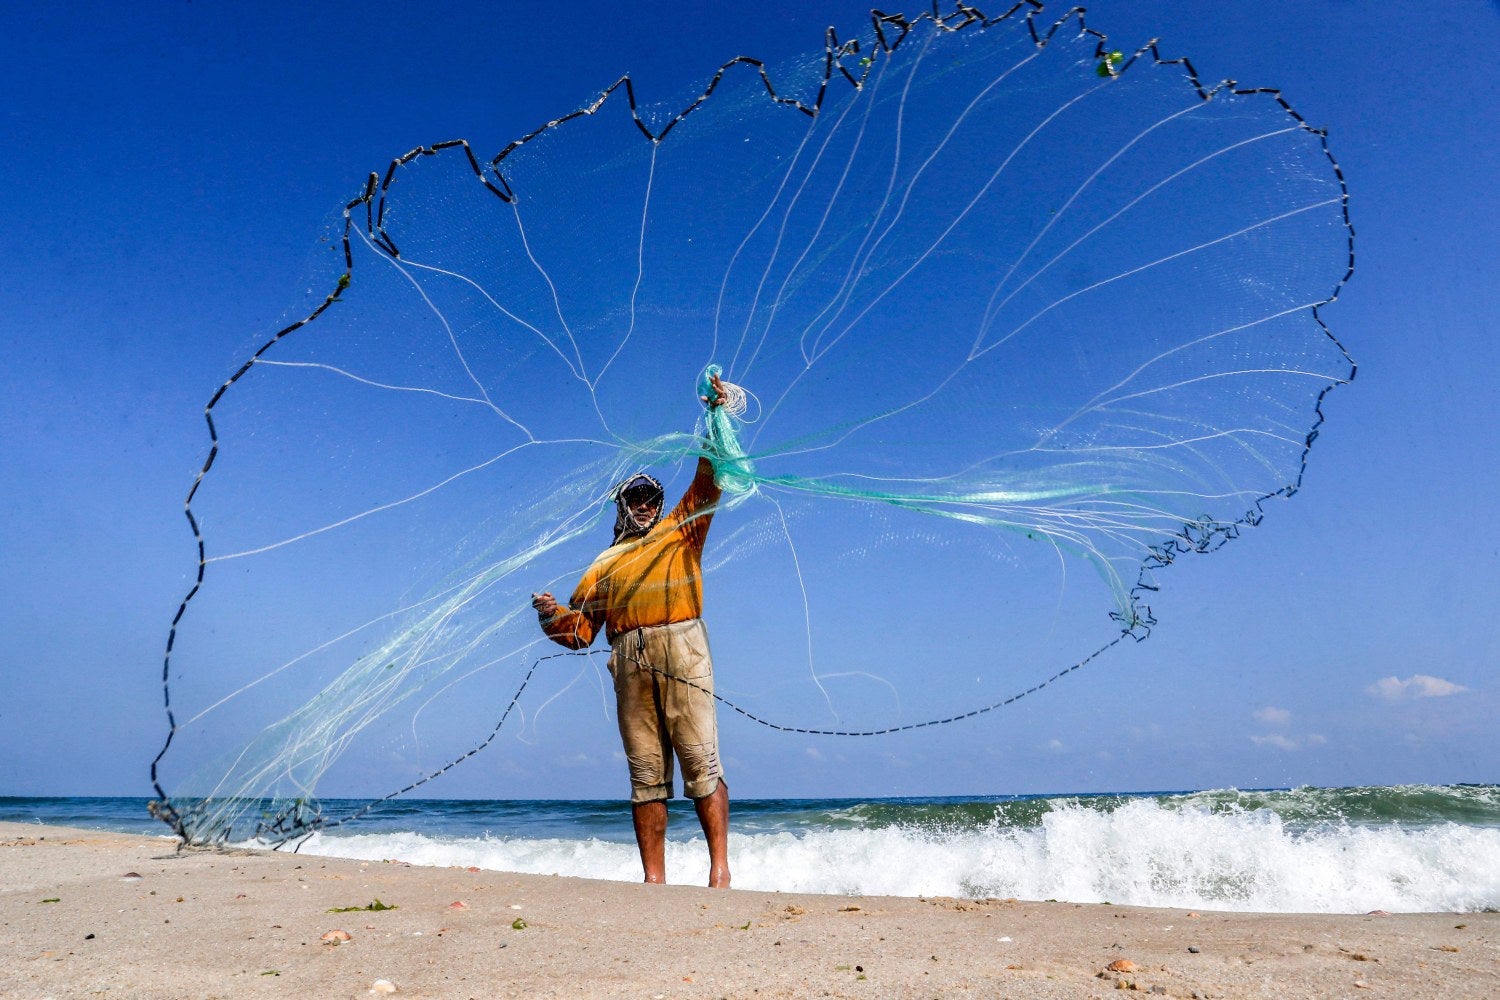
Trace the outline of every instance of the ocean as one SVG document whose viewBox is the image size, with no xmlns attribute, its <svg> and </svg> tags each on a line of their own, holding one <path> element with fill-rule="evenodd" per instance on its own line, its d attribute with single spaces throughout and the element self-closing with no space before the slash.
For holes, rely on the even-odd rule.
<svg viewBox="0 0 1500 1000">
<path fill-rule="evenodd" d="M 869 800 L 788 799 L 733 802 L 730 848 L 735 888 L 806 893 L 1018 898 L 1264 912 L 1473 911 L 1500 908 L 1500 786 L 1496 785 L 1410 786 Z M 617 801 L 408 800 L 392 802 L 349 826 L 314 835 L 299 848 L 304 854 L 634 881 L 640 877 L 627 804 Z M 146 800 L 133 798 L 0 798 L 0 819 L 156 835 L 166 830 L 146 813 Z M 699 884 L 706 878 L 706 851 L 689 802 L 673 802 L 667 859 L 669 882 Z M 336 813 L 350 803 L 326 803 Z"/>
</svg>

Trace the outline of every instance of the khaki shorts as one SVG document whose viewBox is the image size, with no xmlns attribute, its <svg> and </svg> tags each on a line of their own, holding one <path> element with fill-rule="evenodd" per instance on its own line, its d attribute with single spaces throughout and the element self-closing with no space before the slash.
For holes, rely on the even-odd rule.
<svg viewBox="0 0 1500 1000">
<path fill-rule="evenodd" d="M 706 629 L 700 618 L 682 622 L 634 630 L 613 637 L 609 668 L 615 686 L 619 727 L 628 762 L 634 805 L 672 798 L 674 750 L 681 763 L 686 797 L 699 799 L 715 793 L 723 773 L 719 758 L 711 660 Z"/>
</svg>

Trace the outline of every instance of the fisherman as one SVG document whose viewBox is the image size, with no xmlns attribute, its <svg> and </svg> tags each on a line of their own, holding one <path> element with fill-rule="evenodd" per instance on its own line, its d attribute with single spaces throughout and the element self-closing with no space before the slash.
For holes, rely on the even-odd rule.
<svg viewBox="0 0 1500 1000">
<path fill-rule="evenodd" d="M 700 457 L 693 482 L 674 509 L 663 518 L 664 489 L 656 479 L 641 472 L 622 483 L 615 491 L 616 514 L 613 543 L 590 566 L 565 607 L 548 592 L 531 595 L 544 633 L 568 649 L 586 649 L 602 626 L 612 649 L 609 666 L 617 697 L 617 717 L 630 772 L 634 829 L 646 883 L 665 883 L 665 844 L 668 816 L 667 801 L 673 794 L 673 750 L 682 768 L 685 794 L 692 799 L 710 851 L 709 886 L 730 887 L 727 847 L 729 800 L 719 755 L 711 660 L 702 611 L 701 559 L 706 535 L 721 494 L 709 457 Z M 711 410 L 725 403 L 726 390 L 717 373 L 711 375 L 709 395 L 699 397 Z"/>
</svg>

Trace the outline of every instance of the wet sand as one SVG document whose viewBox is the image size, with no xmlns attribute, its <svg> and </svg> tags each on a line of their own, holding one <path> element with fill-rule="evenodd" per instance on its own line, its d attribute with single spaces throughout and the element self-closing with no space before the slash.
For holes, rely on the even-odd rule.
<svg viewBox="0 0 1500 1000">
<path fill-rule="evenodd" d="M 1500 914 L 1270 915 L 1005 900 L 824 896 L 634 884 L 246 851 L 176 853 L 173 840 L 0 822 L 0 995 L 8 997 L 127 996 L 131 997 L 372 996 L 378 980 L 409 997 L 636 997 L 649 999 L 730 997 L 1107 997 L 1122 989 L 1172 997 L 1353 997 L 1500 998 Z M 376 899 L 393 909 L 328 912 L 334 908 L 370 906 Z M 331 931 L 347 932 L 349 941 L 324 943 Z"/>
</svg>

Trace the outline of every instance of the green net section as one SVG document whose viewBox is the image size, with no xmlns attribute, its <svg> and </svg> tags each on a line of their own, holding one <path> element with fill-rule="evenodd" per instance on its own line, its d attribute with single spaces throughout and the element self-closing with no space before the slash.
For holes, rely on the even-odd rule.
<svg viewBox="0 0 1500 1000">
<path fill-rule="evenodd" d="M 730 384 L 730 390 L 735 402 L 710 408 L 705 418 L 707 429 L 708 454 L 715 466 L 715 482 L 723 492 L 735 495 L 748 493 L 755 487 L 755 470 L 753 462 L 744 449 L 739 439 L 737 414 L 743 414 L 743 390 Z M 711 378 L 722 375 L 722 367 L 713 363 L 707 367 L 698 381 L 699 398 L 710 399 L 716 394 Z"/>
</svg>

